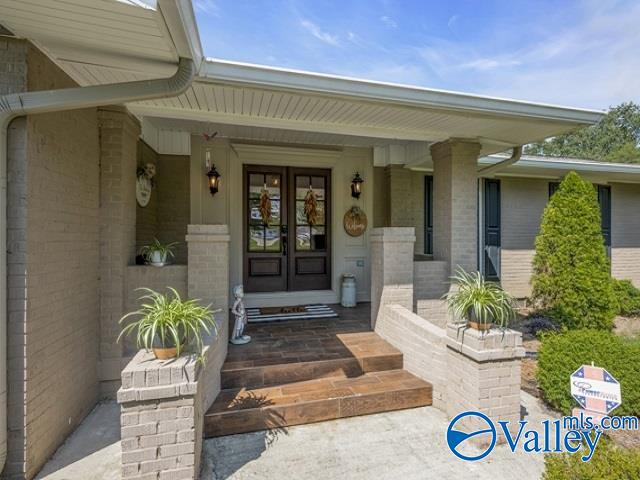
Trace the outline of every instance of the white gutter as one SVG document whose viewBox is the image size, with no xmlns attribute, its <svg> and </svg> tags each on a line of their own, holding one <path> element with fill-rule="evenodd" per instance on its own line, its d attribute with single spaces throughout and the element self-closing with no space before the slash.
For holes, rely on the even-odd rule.
<svg viewBox="0 0 640 480">
<path fill-rule="evenodd" d="M 490 166 L 482 168 L 478 170 L 478 176 L 488 176 L 494 174 L 503 169 L 518 162 L 522 156 L 523 146 L 513 147 L 512 155 L 508 158 Z"/>
<path fill-rule="evenodd" d="M 193 60 L 183 57 L 179 60 L 177 72 L 169 78 L 55 90 L 28 92 L 7 95 L 0 97 L 0 472 L 4 467 L 7 454 L 7 290 L 7 222 L 7 146 L 8 126 L 13 119 L 20 116 L 60 111 L 64 111 L 176 96 L 185 92 L 190 86 L 196 75 L 197 68 Z"/>
</svg>

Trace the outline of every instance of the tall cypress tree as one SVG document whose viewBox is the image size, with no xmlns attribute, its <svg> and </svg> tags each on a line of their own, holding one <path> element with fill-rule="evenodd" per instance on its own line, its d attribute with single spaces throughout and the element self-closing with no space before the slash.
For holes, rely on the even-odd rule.
<svg viewBox="0 0 640 480">
<path fill-rule="evenodd" d="M 594 328 L 611 330 L 615 315 L 615 304 L 609 265 L 601 229 L 601 219 L 596 190 L 592 184 L 584 180 L 576 172 L 570 172 L 547 204 L 543 214 L 540 232 L 536 239 L 533 266 L 533 299 L 552 317 L 568 328 Z"/>
</svg>

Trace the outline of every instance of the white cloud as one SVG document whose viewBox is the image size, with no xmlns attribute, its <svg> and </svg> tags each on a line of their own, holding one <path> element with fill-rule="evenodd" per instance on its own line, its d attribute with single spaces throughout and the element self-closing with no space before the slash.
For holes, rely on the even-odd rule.
<svg viewBox="0 0 640 480">
<path fill-rule="evenodd" d="M 333 35 L 323 31 L 314 23 L 308 20 L 302 20 L 301 25 L 310 33 L 316 38 L 327 44 L 334 46 L 339 46 L 339 39 L 337 35 Z"/>
<path fill-rule="evenodd" d="M 215 16 L 219 16 L 219 8 L 215 1 L 216 0 L 194 0 L 194 6 L 196 11 L 200 11 L 206 14 Z"/>
<path fill-rule="evenodd" d="M 398 25 L 397 21 L 390 17 L 385 15 L 385 16 L 380 17 L 380 21 L 383 23 L 388 27 L 392 28 L 396 28 L 399 26 Z"/>
<path fill-rule="evenodd" d="M 479 58 L 469 62 L 464 63 L 459 66 L 462 69 L 467 69 L 484 71 L 489 70 L 520 65 L 521 63 L 520 61 L 513 59 L 485 58 Z"/>
<path fill-rule="evenodd" d="M 458 20 L 460 15 L 456 14 L 454 15 L 453 15 L 448 19 L 447 26 L 451 31 Z"/>
</svg>

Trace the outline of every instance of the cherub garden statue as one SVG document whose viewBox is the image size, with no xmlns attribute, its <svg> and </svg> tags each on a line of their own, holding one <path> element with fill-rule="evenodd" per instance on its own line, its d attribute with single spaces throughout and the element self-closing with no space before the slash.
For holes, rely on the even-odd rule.
<svg viewBox="0 0 640 480">
<path fill-rule="evenodd" d="M 244 291 L 242 285 L 238 285 L 233 288 L 233 292 L 235 299 L 231 311 L 234 316 L 235 314 L 235 322 L 233 331 L 229 342 L 236 345 L 241 345 L 249 343 L 251 341 L 251 337 L 243 334 L 247 323 L 247 316 L 244 304 L 243 303 Z"/>
</svg>

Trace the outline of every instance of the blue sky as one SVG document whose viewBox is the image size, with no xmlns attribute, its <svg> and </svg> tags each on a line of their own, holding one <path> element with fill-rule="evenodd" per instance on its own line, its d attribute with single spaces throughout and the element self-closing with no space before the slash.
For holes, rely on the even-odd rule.
<svg viewBox="0 0 640 480">
<path fill-rule="evenodd" d="M 629 99 L 640 103 L 640 0 L 541 0 L 531 1 L 475 0 L 405 1 L 379 0 L 332 1 L 272 0 L 193 0 L 205 54 L 211 57 L 444 89 L 580 107 L 603 109 Z"/>
</svg>

